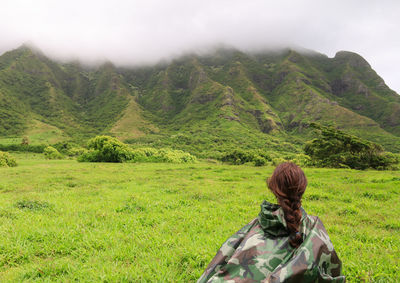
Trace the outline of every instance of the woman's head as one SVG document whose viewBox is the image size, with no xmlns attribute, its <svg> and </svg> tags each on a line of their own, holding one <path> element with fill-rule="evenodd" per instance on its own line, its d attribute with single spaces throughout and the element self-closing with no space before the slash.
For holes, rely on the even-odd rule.
<svg viewBox="0 0 400 283">
<path fill-rule="evenodd" d="M 307 185 L 307 180 L 304 173 L 300 167 L 290 162 L 286 162 L 277 166 L 272 175 L 267 182 L 269 188 L 274 194 L 283 210 L 288 229 L 291 233 L 291 237 L 290 244 L 294 247 L 298 247 L 302 241 L 302 237 L 299 232 L 299 229 L 301 217 L 301 199 Z"/>
<path fill-rule="evenodd" d="M 300 167 L 293 163 L 289 162 L 285 162 L 277 166 L 274 171 L 272 175 L 268 180 L 268 186 L 270 190 L 274 193 L 277 198 L 282 197 L 292 199 L 300 200 L 306 188 L 307 184 L 307 180 L 304 173 Z"/>
</svg>

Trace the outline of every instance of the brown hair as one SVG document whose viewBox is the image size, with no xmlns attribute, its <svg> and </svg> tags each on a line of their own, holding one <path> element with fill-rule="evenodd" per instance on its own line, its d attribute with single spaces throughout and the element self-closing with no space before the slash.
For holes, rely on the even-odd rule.
<svg viewBox="0 0 400 283">
<path fill-rule="evenodd" d="M 290 241 L 291 246 L 297 248 L 302 242 L 302 237 L 299 231 L 301 216 L 301 199 L 307 185 L 307 180 L 304 173 L 300 167 L 293 163 L 289 162 L 285 162 L 277 166 L 272 175 L 267 181 L 267 184 L 269 188 L 275 195 L 279 204 L 282 208 L 284 213 L 284 217 L 287 224 L 287 227 L 291 234 L 289 243 Z"/>
</svg>

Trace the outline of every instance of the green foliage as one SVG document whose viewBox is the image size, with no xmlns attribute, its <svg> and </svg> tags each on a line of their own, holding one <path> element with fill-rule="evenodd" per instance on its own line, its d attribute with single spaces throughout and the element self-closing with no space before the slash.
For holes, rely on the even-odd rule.
<svg viewBox="0 0 400 283">
<path fill-rule="evenodd" d="M 254 159 L 254 165 L 257 166 L 262 166 L 266 165 L 267 162 L 266 159 L 259 156 L 256 156 Z"/>
<path fill-rule="evenodd" d="M 17 166 L 17 162 L 16 161 L 9 153 L 0 151 L 0 167 L 13 167 Z"/>
<path fill-rule="evenodd" d="M 289 161 L 290 160 L 280 157 L 276 157 L 272 159 L 272 165 L 275 166 L 276 166 L 282 163 Z"/>
<path fill-rule="evenodd" d="M 312 160 L 309 155 L 301 154 L 288 154 L 280 155 L 274 154 L 272 158 L 272 160 L 271 164 L 275 166 L 285 162 L 292 162 L 302 167 L 308 167 L 313 166 L 313 164 Z"/>
<path fill-rule="evenodd" d="M 255 166 L 262 166 L 266 164 L 267 162 L 272 160 L 269 154 L 261 151 L 259 150 L 247 150 L 234 149 L 234 150 L 228 153 L 227 153 L 221 157 L 221 161 L 226 162 L 228 162 L 237 165 L 244 164 L 248 162 L 254 162 Z"/>
<path fill-rule="evenodd" d="M 82 155 L 85 151 L 85 149 L 79 145 L 75 143 L 66 141 L 67 142 L 59 142 L 53 145 L 54 149 L 55 148 L 61 153 L 68 156 L 72 157 Z"/>
<path fill-rule="evenodd" d="M 334 123 L 341 128 L 365 139 L 379 142 L 389 151 L 400 152 L 400 97 L 388 88 L 381 79 L 359 55 L 342 51 L 333 59 L 314 52 L 305 53 L 287 49 L 276 52 L 261 52 L 257 54 L 248 54 L 235 50 L 221 49 L 212 54 L 202 56 L 191 54 L 164 64 L 139 68 L 117 68 L 109 62 L 96 68 L 84 68 L 77 63 L 61 64 L 53 61 L 27 47 L 21 47 L 0 56 L 0 133 L 4 136 L 21 137 L 28 134 L 34 144 L 34 135 L 42 135 L 44 143 L 51 144 L 60 140 L 71 140 L 82 144 L 90 138 L 100 134 L 114 135 L 137 147 L 169 148 L 182 150 L 203 158 L 221 159 L 227 153 L 238 148 L 245 151 L 268 148 L 269 153 L 275 151 L 284 154 L 301 152 L 302 143 L 310 138 L 310 132 L 306 125 L 317 120 L 324 124 Z M 64 150 L 55 146 L 62 153 L 69 156 L 77 155 L 82 150 L 79 146 Z M 40 121 L 43 127 L 33 124 L 32 120 Z"/>
<path fill-rule="evenodd" d="M 186 152 L 179 150 L 165 149 L 143 148 L 139 148 L 132 151 L 133 155 L 132 162 L 154 162 L 177 163 L 193 163 L 197 161 L 196 157 Z"/>
<path fill-rule="evenodd" d="M 296 154 L 296 155 L 292 157 L 289 161 L 290 161 L 302 167 L 307 167 L 312 165 L 312 158 L 311 160 L 310 156 L 303 154 Z"/>
<path fill-rule="evenodd" d="M 83 162 L 123 162 L 129 160 L 133 158 L 132 150 L 128 146 L 117 139 L 109 136 L 97 136 L 88 141 L 88 150 L 78 157 L 78 161 Z"/>
<path fill-rule="evenodd" d="M 43 153 L 47 145 L 31 145 L 13 144 L 5 144 L 7 145 L 0 144 L 0 150 L 3 151 L 9 151 L 24 152 Z"/>
<path fill-rule="evenodd" d="M 88 141 L 88 150 L 78 157 L 78 161 L 95 162 L 154 162 L 179 163 L 192 163 L 197 161 L 196 157 L 186 152 L 179 150 L 147 148 L 139 148 L 133 149 L 115 138 L 107 136 L 98 136 Z"/>
<path fill-rule="evenodd" d="M 29 145 L 30 143 L 30 141 L 28 137 L 26 136 L 24 136 L 21 141 L 21 145 Z"/>
<path fill-rule="evenodd" d="M 310 126 L 320 131 L 320 137 L 306 143 L 304 149 L 305 153 L 311 157 L 315 166 L 343 168 L 364 169 L 370 168 L 379 169 L 389 169 L 400 161 L 392 153 L 385 153 L 380 145 L 371 142 L 343 132 L 332 127 L 327 127 L 312 123 Z"/>
<path fill-rule="evenodd" d="M 55 148 L 51 146 L 47 146 L 44 150 L 44 155 L 46 158 L 47 159 L 62 159 L 63 157 L 63 155 Z"/>
<path fill-rule="evenodd" d="M 222 161 L 225 162 L 229 162 L 233 164 L 238 165 L 253 161 L 253 160 L 255 157 L 254 153 L 249 151 L 245 151 L 237 149 L 236 149 L 229 153 L 228 153 L 221 158 Z"/>
</svg>

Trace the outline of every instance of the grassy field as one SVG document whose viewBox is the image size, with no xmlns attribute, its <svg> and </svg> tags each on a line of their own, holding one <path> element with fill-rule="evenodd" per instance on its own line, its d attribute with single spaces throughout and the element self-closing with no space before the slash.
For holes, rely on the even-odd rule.
<svg viewBox="0 0 400 283">
<path fill-rule="evenodd" d="M 47 161 L 40 155 L 16 155 L 20 166 L 13 168 L 0 168 L 0 281 L 40 281 L 167 282 L 193 282 L 198 278 L 225 239 L 234 233 L 258 214 L 259 206 L 263 199 L 275 200 L 266 188 L 264 179 L 272 173 L 273 167 L 232 166 L 208 163 L 189 164 L 131 164 L 79 163 L 73 160 Z M 303 205 L 309 214 L 318 215 L 325 225 L 344 267 L 344 273 L 350 282 L 400 282 L 400 171 L 362 171 L 331 169 L 304 169 L 310 183 L 304 196 Z"/>
</svg>

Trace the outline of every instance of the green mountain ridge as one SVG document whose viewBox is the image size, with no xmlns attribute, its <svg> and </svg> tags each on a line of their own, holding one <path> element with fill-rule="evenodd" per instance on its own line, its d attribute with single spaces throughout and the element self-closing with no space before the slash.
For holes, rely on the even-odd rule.
<svg viewBox="0 0 400 283">
<path fill-rule="evenodd" d="M 333 59 L 316 52 L 306 52 L 287 49 L 249 54 L 233 49 L 221 49 L 207 55 L 188 54 L 170 62 L 151 66 L 130 68 L 117 67 L 108 62 L 98 67 L 87 68 L 78 62 L 62 63 L 52 61 L 40 52 L 24 46 L 0 55 L 0 137 L 7 138 L 27 135 L 32 141 L 51 142 L 66 140 L 82 141 L 97 134 L 111 134 L 129 143 L 156 146 L 168 146 L 187 150 L 205 157 L 233 148 L 265 148 L 269 150 L 295 152 L 299 150 L 304 142 L 312 137 L 312 133 L 308 128 L 309 123 L 329 124 L 353 134 L 381 144 L 388 150 L 400 153 L 400 96 L 388 87 L 365 60 L 355 53 L 340 50 Z"/>
</svg>

